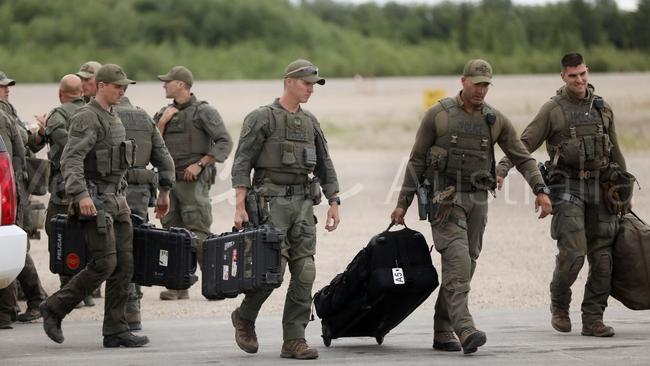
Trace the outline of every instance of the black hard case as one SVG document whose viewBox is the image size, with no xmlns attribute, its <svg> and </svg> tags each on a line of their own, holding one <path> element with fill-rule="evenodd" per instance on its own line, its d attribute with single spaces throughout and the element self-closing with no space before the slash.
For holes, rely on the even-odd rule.
<svg viewBox="0 0 650 366">
<path fill-rule="evenodd" d="M 48 247 L 50 255 L 50 272 L 67 276 L 73 276 L 84 268 L 87 262 L 86 249 L 86 239 L 82 227 L 82 223 L 76 220 L 68 220 L 68 216 L 64 214 L 58 214 L 51 218 L 50 223 L 53 234 L 48 237 Z"/>
<path fill-rule="evenodd" d="M 317 314 L 321 319 L 324 344 L 329 347 L 332 339 L 346 337 L 373 336 L 380 345 L 383 341 L 384 336 L 400 323 L 430 296 L 439 283 L 437 273 L 431 261 L 430 250 L 423 235 L 416 231 L 407 228 L 397 231 L 386 231 L 373 237 L 367 246 L 358 253 L 343 273 L 338 274 L 329 284 L 315 294 L 314 301 Z"/>
<path fill-rule="evenodd" d="M 156 228 L 153 224 L 147 223 L 137 216 L 132 215 L 133 227 L 133 246 L 134 268 L 133 282 L 146 286 L 163 286 L 169 289 L 186 289 L 192 286 L 198 279 L 195 273 L 197 265 L 196 248 L 197 235 L 186 229 L 173 227 L 168 229 Z"/>
<path fill-rule="evenodd" d="M 203 252 L 204 264 L 202 270 L 202 295 L 208 299 L 216 299 L 233 298 L 242 293 L 249 293 L 264 289 L 278 288 L 282 284 L 281 265 L 281 246 L 284 236 L 281 230 L 269 225 L 263 225 L 256 228 L 247 228 L 240 232 L 233 232 L 209 236 L 203 244 Z"/>
<path fill-rule="evenodd" d="M 134 275 L 132 281 L 140 285 L 149 286 L 164 286 L 171 289 L 187 289 L 197 281 L 196 270 L 196 235 L 186 229 L 179 228 L 161 229 L 145 222 L 137 216 L 132 215 L 133 229 L 133 243 Z M 88 259 L 86 245 L 86 240 L 82 227 L 83 223 L 76 220 L 68 220 L 68 216 L 64 214 L 58 214 L 51 219 L 53 234 L 49 239 L 50 263 L 50 270 L 61 275 L 73 276 L 85 267 Z"/>
</svg>

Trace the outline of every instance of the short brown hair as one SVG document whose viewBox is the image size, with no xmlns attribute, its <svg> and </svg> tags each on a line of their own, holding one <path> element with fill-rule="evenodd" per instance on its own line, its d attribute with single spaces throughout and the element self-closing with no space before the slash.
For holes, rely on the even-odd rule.
<svg viewBox="0 0 650 366">
<path fill-rule="evenodd" d="M 561 61 L 561 66 L 563 70 L 567 68 L 568 67 L 575 67 L 581 64 L 585 63 L 583 56 L 579 53 L 569 53 L 564 55 Z"/>
</svg>

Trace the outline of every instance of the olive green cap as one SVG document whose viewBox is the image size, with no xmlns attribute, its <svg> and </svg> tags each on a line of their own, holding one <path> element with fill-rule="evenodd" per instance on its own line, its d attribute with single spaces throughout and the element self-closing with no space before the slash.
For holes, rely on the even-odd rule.
<svg viewBox="0 0 650 366">
<path fill-rule="evenodd" d="M 105 64 L 96 72 L 95 79 L 97 82 L 101 82 L 118 85 L 122 86 L 130 84 L 135 84 L 136 82 L 132 80 L 128 79 L 121 67 L 115 64 Z"/>
<path fill-rule="evenodd" d="M 490 64 L 486 61 L 481 59 L 474 59 L 469 61 L 465 64 L 463 72 L 463 76 L 468 77 L 473 84 L 486 83 L 491 83 L 492 75 L 492 68 Z"/>
<path fill-rule="evenodd" d="M 285 69 L 284 74 L 284 78 L 298 78 L 308 82 L 320 84 L 321 85 L 325 85 L 325 79 L 319 75 L 319 69 L 314 64 L 307 60 L 303 59 L 299 59 L 290 63 Z"/>
<path fill-rule="evenodd" d="M 173 80 L 185 82 L 190 88 L 193 84 L 193 75 L 190 70 L 183 66 L 174 66 L 167 74 L 163 75 L 158 75 L 158 79 L 162 81 L 171 81 Z"/>
<path fill-rule="evenodd" d="M 0 86 L 12 86 L 16 84 L 16 82 L 12 79 L 8 78 L 4 72 L 0 71 Z"/>
<path fill-rule="evenodd" d="M 81 78 L 86 79 L 87 79 L 91 78 L 96 75 L 97 71 L 103 66 L 98 62 L 94 61 L 89 61 L 81 65 L 79 72 L 75 74 Z"/>
</svg>

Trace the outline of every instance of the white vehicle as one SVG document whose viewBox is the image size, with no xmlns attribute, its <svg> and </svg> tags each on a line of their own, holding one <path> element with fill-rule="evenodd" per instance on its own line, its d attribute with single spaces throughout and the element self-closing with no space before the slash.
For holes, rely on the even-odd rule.
<svg viewBox="0 0 650 366">
<path fill-rule="evenodd" d="M 18 204 L 11 157 L 8 153 L 4 142 L 0 136 L 0 289 L 7 287 L 17 276 L 23 268 L 25 261 L 27 246 L 27 236 L 25 232 L 15 224 L 17 205 Z"/>
</svg>

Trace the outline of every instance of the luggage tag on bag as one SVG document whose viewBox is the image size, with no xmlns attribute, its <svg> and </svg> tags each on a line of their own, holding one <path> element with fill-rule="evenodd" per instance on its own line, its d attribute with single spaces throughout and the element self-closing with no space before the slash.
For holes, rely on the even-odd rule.
<svg viewBox="0 0 650 366">
<path fill-rule="evenodd" d="M 169 255 L 167 250 L 165 250 L 161 249 L 159 253 L 159 266 L 168 267 L 168 261 Z"/>
<path fill-rule="evenodd" d="M 404 285 L 405 283 L 405 279 L 404 275 L 403 270 L 402 268 L 392 268 L 393 282 L 397 285 Z"/>
</svg>

